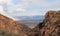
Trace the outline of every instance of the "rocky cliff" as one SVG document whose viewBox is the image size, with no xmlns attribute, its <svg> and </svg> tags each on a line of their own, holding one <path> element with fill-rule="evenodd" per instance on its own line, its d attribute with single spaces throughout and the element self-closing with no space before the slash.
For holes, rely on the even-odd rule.
<svg viewBox="0 0 60 36">
<path fill-rule="evenodd" d="M 60 36 L 60 11 L 48 11 L 45 16 L 45 18 L 43 22 L 39 24 L 39 33 L 38 31 L 39 36 Z"/>
<path fill-rule="evenodd" d="M 14 20 L 5 16 L 1 14 L 0 15 L 0 32 L 1 30 L 6 31 L 12 33 L 19 34 L 23 35 L 22 36 L 26 34 L 24 33 L 27 33 L 30 29 L 28 26 L 20 23 L 15 22 Z"/>
</svg>

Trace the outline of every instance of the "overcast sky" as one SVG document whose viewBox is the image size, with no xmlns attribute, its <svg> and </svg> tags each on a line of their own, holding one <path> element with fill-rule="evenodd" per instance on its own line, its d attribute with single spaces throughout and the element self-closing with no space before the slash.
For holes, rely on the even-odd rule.
<svg viewBox="0 0 60 36">
<path fill-rule="evenodd" d="M 30 16 L 41 15 L 45 15 L 46 11 L 51 10 L 60 10 L 60 0 L 0 0 L 0 13 L 12 16 Z"/>
</svg>

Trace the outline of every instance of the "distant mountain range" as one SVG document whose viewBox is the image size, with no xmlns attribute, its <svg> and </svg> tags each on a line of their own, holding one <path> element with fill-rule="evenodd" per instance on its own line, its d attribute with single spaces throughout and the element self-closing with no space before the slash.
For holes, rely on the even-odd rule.
<svg viewBox="0 0 60 36">
<path fill-rule="evenodd" d="M 44 16 L 40 16 L 42 15 L 38 16 L 15 16 L 14 18 L 22 20 L 27 20 L 38 19 L 44 19 Z"/>
<path fill-rule="evenodd" d="M 16 16 L 14 17 L 20 20 L 17 20 L 17 22 L 25 24 L 31 27 L 36 25 L 43 21 L 44 17 L 45 16 Z"/>
</svg>

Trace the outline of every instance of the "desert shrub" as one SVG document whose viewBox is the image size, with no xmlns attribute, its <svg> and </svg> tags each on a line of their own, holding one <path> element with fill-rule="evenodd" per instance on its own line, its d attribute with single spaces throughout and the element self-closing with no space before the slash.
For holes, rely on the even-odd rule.
<svg viewBox="0 0 60 36">
<path fill-rule="evenodd" d="M 0 31 L 0 36 L 21 36 L 18 34 L 19 35 L 11 33 L 4 31 Z"/>
</svg>

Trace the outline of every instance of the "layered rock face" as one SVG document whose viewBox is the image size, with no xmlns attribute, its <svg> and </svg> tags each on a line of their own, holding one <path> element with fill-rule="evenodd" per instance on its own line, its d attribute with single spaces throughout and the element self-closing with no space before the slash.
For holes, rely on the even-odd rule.
<svg viewBox="0 0 60 36">
<path fill-rule="evenodd" d="M 39 36 L 60 36 L 60 11 L 48 11 L 45 16 L 45 18 L 43 22 L 39 24 Z"/>
<path fill-rule="evenodd" d="M 21 34 L 22 36 L 30 30 L 31 29 L 27 26 L 23 24 L 15 22 L 15 21 L 10 18 L 7 17 L 0 14 L 0 30 L 2 30 L 13 33 L 17 34 Z"/>
</svg>

